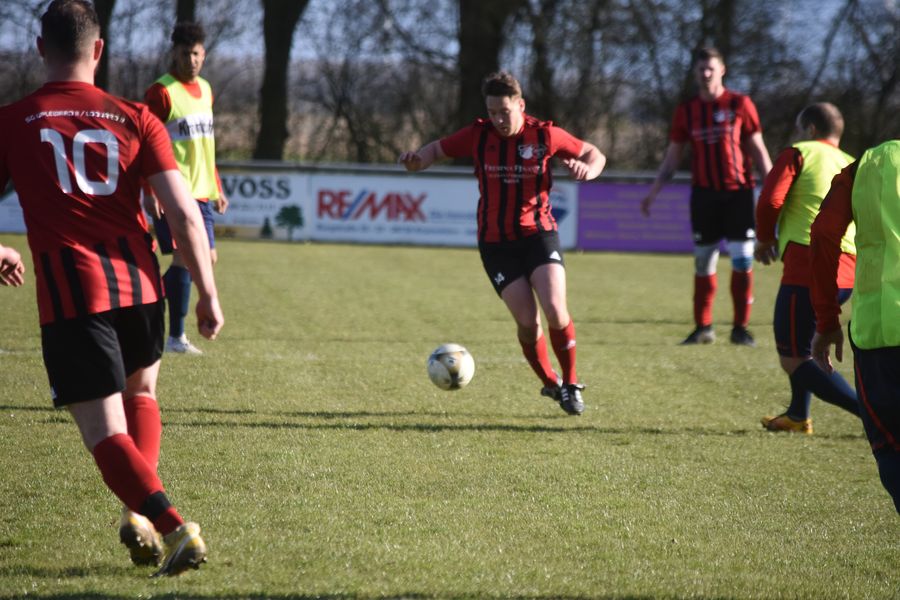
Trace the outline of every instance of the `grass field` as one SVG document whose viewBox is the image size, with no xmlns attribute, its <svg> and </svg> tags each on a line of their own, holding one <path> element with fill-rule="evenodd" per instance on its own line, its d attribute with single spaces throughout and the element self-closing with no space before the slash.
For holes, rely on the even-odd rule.
<svg viewBox="0 0 900 600">
<path fill-rule="evenodd" d="M 118 503 L 104 487 L 67 414 L 50 409 L 32 286 L 0 290 L 0 598 L 322 598 L 336 600 L 387 598 L 653 599 L 658 598 L 900 598 L 900 520 L 881 484 L 859 421 L 817 400 L 813 401 L 814 437 L 763 432 L 758 419 L 787 405 L 787 380 L 779 368 L 770 333 L 779 268 L 758 268 L 753 323 L 759 348 L 728 345 L 727 261 L 715 314 L 721 342 L 707 347 L 677 347 L 690 328 L 690 257 L 569 253 L 570 307 L 578 326 L 579 374 L 587 384 L 585 415 L 574 419 L 537 393 L 540 386 L 521 357 L 511 320 L 491 290 L 474 250 L 220 242 L 219 285 L 227 323 L 218 342 L 195 341 L 207 353 L 201 357 L 165 356 L 159 389 L 164 425 L 161 476 L 184 516 L 201 523 L 210 549 L 210 563 L 175 580 L 149 580 L 149 570 L 132 567 L 116 536 Z M 435 346 L 450 341 L 466 344 L 478 364 L 475 380 L 462 392 L 441 392 L 426 379 L 425 360 Z M 0 243 L 25 247 L 24 237 L 0 236 Z"/>
</svg>

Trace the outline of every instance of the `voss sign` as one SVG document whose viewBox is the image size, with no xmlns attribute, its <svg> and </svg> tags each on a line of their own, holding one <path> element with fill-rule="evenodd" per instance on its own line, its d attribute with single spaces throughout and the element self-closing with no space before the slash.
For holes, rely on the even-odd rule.
<svg viewBox="0 0 900 600">
<path fill-rule="evenodd" d="M 317 240 L 442 245 L 474 246 L 476 242 L 476 211 L 478 192 L 476 182 L 456 178 L 426 179 L 403 175 L 393 176 L 366 175 L 362 177 L 313 176 L 311 189 L 315 216 L 311 224 L 310 237 Z"/>
</svg>

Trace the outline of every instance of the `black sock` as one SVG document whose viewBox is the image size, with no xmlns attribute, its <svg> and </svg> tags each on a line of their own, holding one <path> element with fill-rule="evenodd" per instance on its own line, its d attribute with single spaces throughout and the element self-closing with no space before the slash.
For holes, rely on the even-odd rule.
<svg viewBox="0 0 900 600">
<path fill-rule="evenodd" d="M 811 392 L 824 401 L 839 407 L 859 417 L 859 407 L 856 393 L 842 376 L 836 371 L 829 375 L 816 365 L 815 361 L 807 360 L 798 367 L 790 377 L 793 390 L 795 385 Z M 806 415 L 808 415 L 808 402 Z"/>
</svg>

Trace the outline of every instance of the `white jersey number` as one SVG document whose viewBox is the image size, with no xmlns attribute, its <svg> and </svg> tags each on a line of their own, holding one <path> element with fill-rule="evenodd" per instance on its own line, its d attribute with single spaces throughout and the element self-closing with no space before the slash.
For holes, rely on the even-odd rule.
<svg viewBox="0 0 900 600">
<path fill-rule="evenodd" d="M 89 129 L 80 131 L 72 139 L 73 157 L 72 163 L 74 168 L 76 184 L 81 191 L 90 195 L 100 196 L 111 195 L 116 191 L 119 173 L 118 163 L 119 155 L 118 139 L 109 131 L 102 129 Z M 72 193 L 73 189 L 69 171 L 65 143 L 61 134 L 56 130 L 44 128 L 40 130 L 41 141 L 49 143 L 53 149 L 57 175 L 61 189 L 66 193 Z M 87 144 L 105 145 L 107 162 L 106 179 L 91 180 L 87 174 L 85 160 L 85 148 Z"/>
</svg>

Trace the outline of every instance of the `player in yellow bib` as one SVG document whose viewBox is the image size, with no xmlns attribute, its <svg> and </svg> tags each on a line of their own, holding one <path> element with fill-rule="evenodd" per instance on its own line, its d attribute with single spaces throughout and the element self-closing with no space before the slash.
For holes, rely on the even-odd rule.
<svg viewBox="0 0 900 600">
<path fill-rule="evenodd" d="M 860 414 L 855 392 L 838 372 L 825 373 L 811 358 L 811 345 L 816 323 L 809 292 L 810 281 L 809 260 L 810 229 L 834 176 L 854 159 L 838 147 L 844 127 L 843 117 L 837 107 L 829 103 L 815 103 L 804 108 L 797 117 L 797 129 L 805 140 L 794 144 L 780 153 L 766 179 L 757 206 L 757 239 L 754 257 L 765 265 L 780 258 L 784 266 L 782 278 L 775 305 L 774 324 L 775 339 L 781 365 L 790 380 L 791 402 L 783 414 L 762 417 L 762 425 L 771 431 L 790 431 L 811 434 L 810 403 L 812 394 L 855 415 Z M 856 253 L 854 242 L 855 230 L 851 224 L 842 239 L 837 299 L 842 303 L 848 299 L 853 288 Z"/>
<path fill-rule="evenodd" d="M 832 371 L 831 346 L 838 360 L 842 360 L 844 335 L 839 320 L 840 309 L 834 298 L 840 252 L 840 239 L 850 222 L 855 222 L 857 257 L 855 289 L 849 328 L 862 421 L 885 488 L 891 495 L 896 509 L 900 513 L 900 271 L 897 267 L 900 262 L 900 139 L 895 139 L 866 150 L 861 157 L 836 176 L 811 230 L 811 242 L 812 296 L 817 322 L 817 331 L 812 343 L 812 357 L 827 371 Z"/>
<path fill-rule="evenodd" d="M 198 23 L 179 23 L 175 27 L 171 37 L 173 44 L 171 70 L 159 78 L 145 93 L 145 101 L 153 112 L 165 125 L 170 137 L 177 164 L 199 206 L 207 232 L 213 265 L 217 260 L 213 224 L 213 206 L 220 215 L 227 209 L 228 201 L 222 189 L 215 163 L 215 146 L 212 91 L 208 82 L 199 75 L 205 59 L 205 32 Z M 202 353 L 186 338 L 184 323 L 188 311 L 191 285 L 190 276 L 171 237 L 166 220 L 154 198 L 149 195 L 146 207 L 154 220 L 154 225 L 162 252 L 173 256 L 172 264 L 163 277 L 169 313 L 169 335 L 165 348 L 167 352 L 194 354 Z"/>
</svg>

